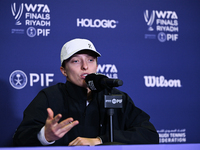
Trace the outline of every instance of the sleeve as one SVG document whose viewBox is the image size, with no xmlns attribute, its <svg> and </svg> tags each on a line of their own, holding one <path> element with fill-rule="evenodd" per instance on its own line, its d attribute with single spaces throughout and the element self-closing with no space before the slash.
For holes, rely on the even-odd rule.
<svg viewBox="0 0 200 150">
<path fill-rule="evenodd" d="M 47 98 L 44 92 L 42 91 L 38 93 L 38 94 L 28 106 L 25 110 L 24 112 L 23 119 L 21 123 L 17 129 L 15 133 L 13 138 L 13 142 L 14 146 L 42 146 L 42 145 L 39 140 L 38 141 L 37 135 L 45 124 L 47 116 L 47 112 L 48 104 Z"/>
<path fill-rule="evenodd" d="M 151 122 L 149 121 L 150 117 L 150 116 L 140 109 L 136 107 L 130 97 L 126 94 L 124 94 L 123 99 L 123 108 L 121 109 L 115 109 L 115 113 L 113 117 L 114 133 L 114 142 L 116 142 L 126 144 L 158 144 L 159 142 L 159 137 L 157 132 L 155 128 Z M 102 139 L 103 143 L 108 141 L 108 136 L 103 135 L 105 136 L 100 136 Z"/>
<path fill-rule="evenodd" d="M 54 143 L 55 143 L 55 141 L 49 142 L 47 141 L 44 134 L 45 130 L 45 126 L 44 125 L 38 134 L 37 133 L 37 138 L 38 138 L 41 144 L 45 146 L 50 145 Z"/>
</svg>

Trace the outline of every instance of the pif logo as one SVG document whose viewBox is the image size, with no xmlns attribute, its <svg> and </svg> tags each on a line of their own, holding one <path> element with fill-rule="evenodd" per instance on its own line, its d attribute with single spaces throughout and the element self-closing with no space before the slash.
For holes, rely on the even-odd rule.
<svg viewBox="0 0 200 150">
<path fill-rule="evenodd" d="M 13 71 L 10 76 L 9 79 L 9 81 L 12 87 L 16 89 L 21 89 L 25 87 L 27 83 L 27 78 L 26 74 L 22 71 L 20 70 L 15 70 L 17 71 Z"/>
<path fill-rule="evenodd" d="M 27 76 L 23 71 L 19 70 L 16 70 L 12 72 L 9 77 L 9 81 L 12 87 L 16 89 L 23 89 L 27 84 L 28 80 Z M 29 73 L 29 77 L 30 85 L 31 87 L 38 83 L 39 82 L 41 87 L 45 86 L 49 86 L 50 82 L 54 82 L 53 81 L 52 77 L 54 77 L 54 74 L 52 73 L 44 73 L 46 74 L 42 73 L 39 74 L 35 73 Z"/>
<path fill-rule="evenodd" d="M 30 37 L 35 37 L 37 35 L 38 36 L 42 35 L 43 36 L 48 36 L 50 33 L 50 29 L 36 29 L 33 27 L 29 27 L 26 32 L 28 33 L 26 34 Z"/>
</svg>

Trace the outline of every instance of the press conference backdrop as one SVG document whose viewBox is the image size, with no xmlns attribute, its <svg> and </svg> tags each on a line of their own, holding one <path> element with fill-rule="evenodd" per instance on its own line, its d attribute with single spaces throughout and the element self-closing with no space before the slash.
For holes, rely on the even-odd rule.
<svg viewBox="0 0 200 150">
<path fill-rule="evenodd" d="M 98 60 L 98 72 L 106 75 L 111 78 L 120 78 L 124 83 L 119 89 L 129 94 L 136 106 L 148 113 L 151 117 L 151 121 L 155 126 L 159 134 L 161 144 L 186 143 L 200 143 L 200 114 L 199 110 L 200 106 L 200 11 L 200 1 L 198 0 L 131 0 L 103 0 L 99 1 L 93 0 L 58 0 L 54 1 L 44 0 L 37 1 L 33 0 L 0 0 L 0 46 L 1 50 L 0 59 L 0 68 L 1 72 L 0 79 L 0 118 L 1 122 L 0 127 L 0 147 L 12 146 L 12 137 L 15 131 L 22 119 L 24 110 L 37 94 L 42 89 L 60 82 L 65 82 L 66 80 L 59 70 L 60 64 L 60 51 L 64 43 L 75 38 L 85 38 L 91 40 L 94 44 L 96 48 L 103 55 Z"/>
</svg>

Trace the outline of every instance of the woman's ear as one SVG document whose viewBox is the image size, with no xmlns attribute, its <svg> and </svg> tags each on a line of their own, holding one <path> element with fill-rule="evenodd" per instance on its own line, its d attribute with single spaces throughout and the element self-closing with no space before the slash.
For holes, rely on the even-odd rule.
<svg viewBox="0 0 200 150">
<path fill-rule="evenodd" d="M 66 69 L 61 66 L 60 69 L 61 73 L 65 76 L 67 77 L 67 74 Z"/>
</svg>

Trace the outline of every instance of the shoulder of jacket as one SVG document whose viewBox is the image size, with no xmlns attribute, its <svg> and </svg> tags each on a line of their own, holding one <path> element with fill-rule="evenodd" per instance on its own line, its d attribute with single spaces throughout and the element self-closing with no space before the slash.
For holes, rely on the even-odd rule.
<svg viewBox="0 0 200 150">
<path fill-rule="evenodd" d="M 45 94 L 48 98 L 52 99 L 53 98 L 57 98 L 55 97 L 60 98 L 58 97 L 62 98 L 63 96 L 64 91 L 65 87 L 65 84 L 63 83 L 57 83 L 56 85 L 50 86 L 40 91 L 41 92 Z"/>
<path fill-rule="evenodd" d="M 50 86 L 40 91 L 49 92 L 54 92 L 58 90 L 63 89 L 65 85 L 64 83 L 57 83 L 57 84 Z"/>
</svg>

